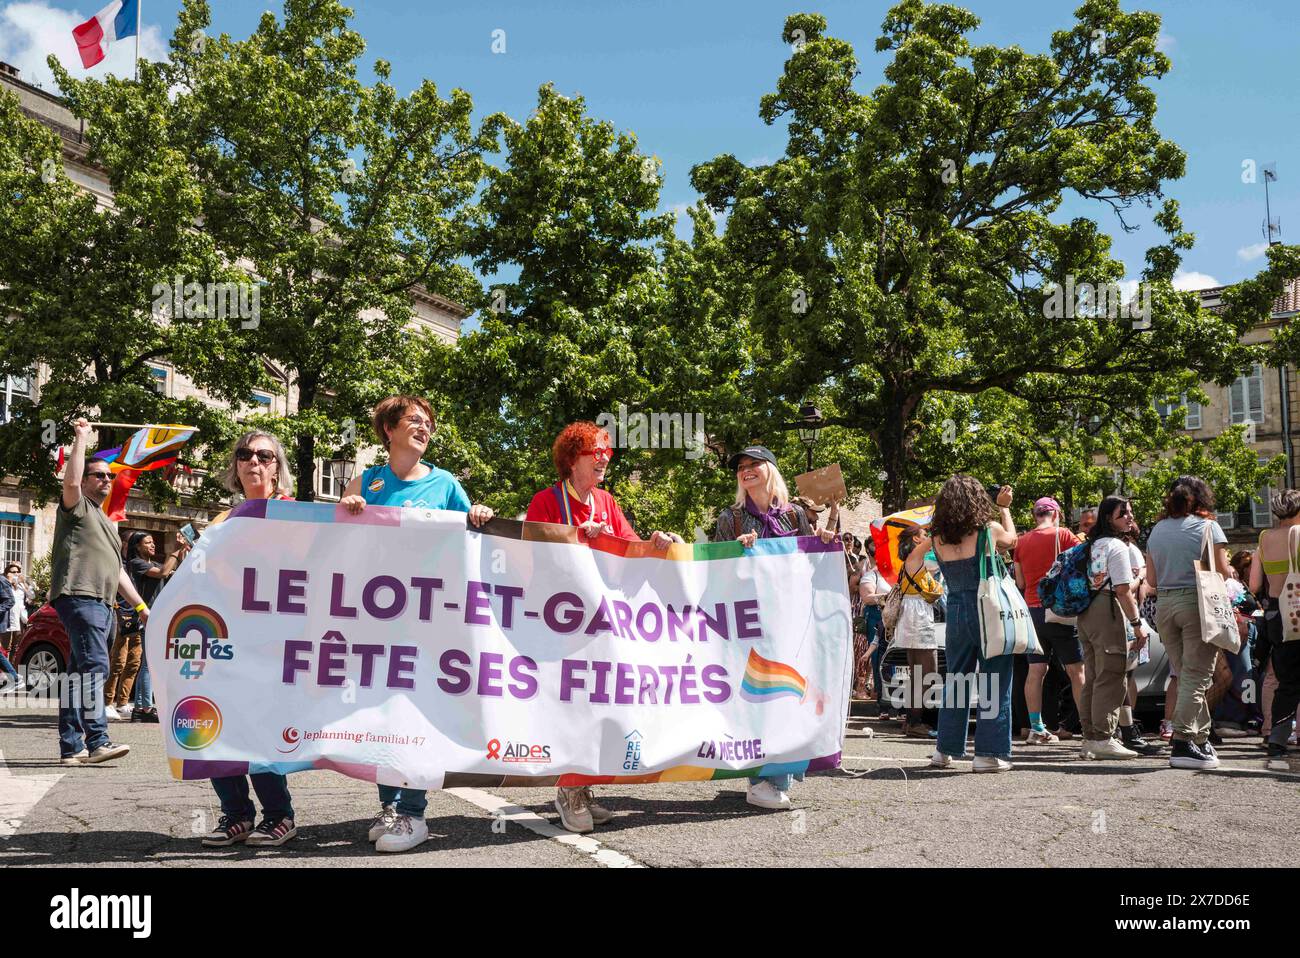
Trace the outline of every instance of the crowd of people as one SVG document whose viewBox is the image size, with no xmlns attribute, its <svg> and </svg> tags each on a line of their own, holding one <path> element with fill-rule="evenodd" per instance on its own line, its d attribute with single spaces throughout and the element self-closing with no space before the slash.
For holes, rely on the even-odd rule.
<svg viewBox="0 0 1300 958">
<path fill-rule="evenodd" d="M 855 627 L 853 689 L 877 697 L 884 720 L 899 715 L 906 735 L 935 741 L 931 764 L 945 769 L 967 754 L 971 702 L 953 698 L 954 684 L 944 683 L 942 702 L 891 701 L 885 693 L 887 649 L 905 650 L 907 666 L 920 676 L 938 674 L 941 637 L 949 676 L 984 675 L 987 692 L 974 724 L 974 771 L 1009 770 L 1014 729 L 1026 745 L 1047 746 L 1081 735 L 1083 759 L 1122 759 L 1160 753 L 1164 742 L 1147 742 L 1133 716 L 1137 693 L 1132 676 L 1155 625 L 1170 659 L 1172 680 L 1160 739 L 1170 742 L 1171 766 L 1214 768 L 1220 736 L 1262 725 L 1270 760 L 1283 768 L 1300 692 L 1300 642 L 1283 644 L 1279 614 L 1269 601 L 1287 577 L 1289 528 L 1300 524 L 1300 492 L 1287 491 L 1272 500 L 1281 525 L 1264 533 L 1254 556 L 1228 558 L 1209 487 L 1194 477 L 1181 477 L 1171 488 L 1144 550 L 1129 502 L 1115 495 L 1084 513 L 1078 535 L 1062 525 L 1061 507 L 1048 497 L 1033 504 L 1034 527 L 1019 535 L 1011 518 L 1012 488 L 989 490 L 966 475 L 950 477 L 935 500 L 932 522 L 908 529 L 900 539 L 898 595 L 876 566 L 870 542 L 840 528 L 838 509 L 791 496 L 772 451 L 756 444 L 730 457 L 736 496 L 720 506 L 711 538 L 752 547 L 759 538 L 819 535 L 827 543 L 840 536 Z M 60 697 L 59 752 L 64 765 L 94 764 L 126 756 L 130 747 L 110 740 L 108 721 L 157 721 L 141 634 L 158 591 L 188 559 L 191 543 L 182 534 L 161 564 L 153 537 L 137 532 L 123 544 L 101 507 L 113 478 L 107 461 L 87 454 L 91 426 L 77 421 L 56 518 L 49 599 L 70 640 L 69 674 L 91 684 L 93 695 Z M 472 503 L 455 476 L 424 459 L 436 426 L 431 405 L 419 396 L 389 396 L 374 408 L 371 423 L 386 460 L 353 478 L 339 504 L 354 515 L 373 505 L 463 511 L 474 528 L 494 517 L 490 506 Z M 557 482 L 534 495 L 525 519 L 576 527 L 579 542 L 594 543 L 604 536 L 641 540 L 615 498 L 601 487 L 613 454 L 609 433 L 590 422 L 574 422 L 559 432 L 550 451 Z M 203 845 L 280 846 L 298 833 L 287 776 L 265 772 L 211 779 L 222 813 Z M 978 607 L 982 549 L 1011 553 L 1016 583 L 1023 590 L 1042 653 L 983 657 Z M 1191 568 L 1208 526 L 1217 568 L 1236 582 L 1245 659 L 1234 664 L 1202 641 Z M 235 500 L 289 499 L 295 483 L 283 445 L 275 436 L 253 429 L 235 441 L 223 479 Z M 425 790 L 378 785 L 379 809 L 367 834 L 379 852 L 408 851 L 428 839 Z M 1043 609 L 1036 587 L 1058 555 L 1083 541 L 1095 598 L 1074 623 Z M 554 804 L 564 829 L 582 834 L 611 819 L 589 786 L 558 788 Z M 1216 725 L 1211 716 L 1241 674 L 1255 675 L 1272 705 L 1260 716 L 1247 715 Z M 0 612 L 6 652 L 22 627 L 28 597 L 20 571 L 11 565 L 0 583 Z M 750 804 L 770 810 L 790 807 L 791 774 L 751 778 L 746 795 Z M 679 534 L 654 529 L 648 540 L 658 550 L 684 541 Z"/>
</svg>

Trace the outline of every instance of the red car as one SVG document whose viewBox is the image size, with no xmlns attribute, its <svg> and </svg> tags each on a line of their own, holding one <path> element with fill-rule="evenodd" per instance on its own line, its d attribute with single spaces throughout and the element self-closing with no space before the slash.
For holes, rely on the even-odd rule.
<svg viewBox="0 0 1300 958">
<path fill-rule="evenodd" d="M 16 667 L 20 667 L 20 674 L 25 674 L 31 691 L 43 691 L 49 687 L 53 678 L 66 670 L 70 657 L 69 640 L 55 610 L 47 603 L 30 616 L 27 628 L 19 640 L 12 659 Z"/>
</svg>

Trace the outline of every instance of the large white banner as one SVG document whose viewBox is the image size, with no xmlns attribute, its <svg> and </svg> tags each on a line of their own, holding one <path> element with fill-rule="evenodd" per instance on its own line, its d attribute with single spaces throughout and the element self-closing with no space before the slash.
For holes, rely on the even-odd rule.
<svg viewBox="0 0 1300 958">
<path fill-rule="evenodd" d="M 761 540 L 747 552 L 736 543 L 672 545 L 667 553 L 603 536 L 590 548 L 567 526 L 494 520 L 480 532 L 467 527 L 465 514 L 371 506 L 355 518 L 334 505 L 283 501 L 244 502 L 224 521 L 208 528 L 181 569 L 158 596 L 147 627 L 147 652 L 172 771 L 177 778 L 324 768 L 383 784 L 419 787 L 696 780 L 838 767 L 851 671 L 850 613 L 842 548 L 814 537 Z"/>
</svg>

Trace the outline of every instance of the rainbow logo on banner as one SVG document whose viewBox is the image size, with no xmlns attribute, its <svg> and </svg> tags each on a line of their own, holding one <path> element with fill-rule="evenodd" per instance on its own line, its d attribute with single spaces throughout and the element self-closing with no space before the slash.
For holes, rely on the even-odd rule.
<svg viewBox="0 0 1300 958">
<path fill-rule="evenodd" d="M 203 749 L 210 745 L 219 737 L 222 727 L 222 715 L 217 705 L 208 698 L 200 696 L 192 696 L 181 699 L 174 708 L 171 721 L 175 740 L 182 748 L 192 751 Z"/>
<path fill-rule="evenodd" d="M 741 697 L 750 701 L 763 702 L 784 696 L 791 696 L 801 701 L 807 692 L 807 680 L 791 666 L 764 658 L 751 648 L 740 688 Z"/>
<path fill-rule="evenodd" d="M 188 639 L 193 632 L 197 632 L 200 638 L 212 641 L 225 641 L 229 636 L 227 625 L 221 615 L 209 607 L 197 603 L 181 608 L 172 618 L 167 631 L 167 638 Z"/>
</svg>

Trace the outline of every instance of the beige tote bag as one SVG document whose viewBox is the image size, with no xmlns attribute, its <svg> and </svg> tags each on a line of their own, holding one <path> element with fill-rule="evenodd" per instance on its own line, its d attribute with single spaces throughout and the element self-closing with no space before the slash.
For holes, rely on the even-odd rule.
<svg viewBox="0 0 1300 958">
<path fill-rule="evenodd" d="M 1211 522 L 1207 520 L 1204 526 L 1201 548 L 1198 559 L 1194 563 L 1197 597 L 1201 623 L 1202 641 L 1232 653 L 1237 653 L 1240 648 L 1240 637 L 1233 608 L 1227 593 L 1225 578 L 1214 567 Z"/>
</svg>

